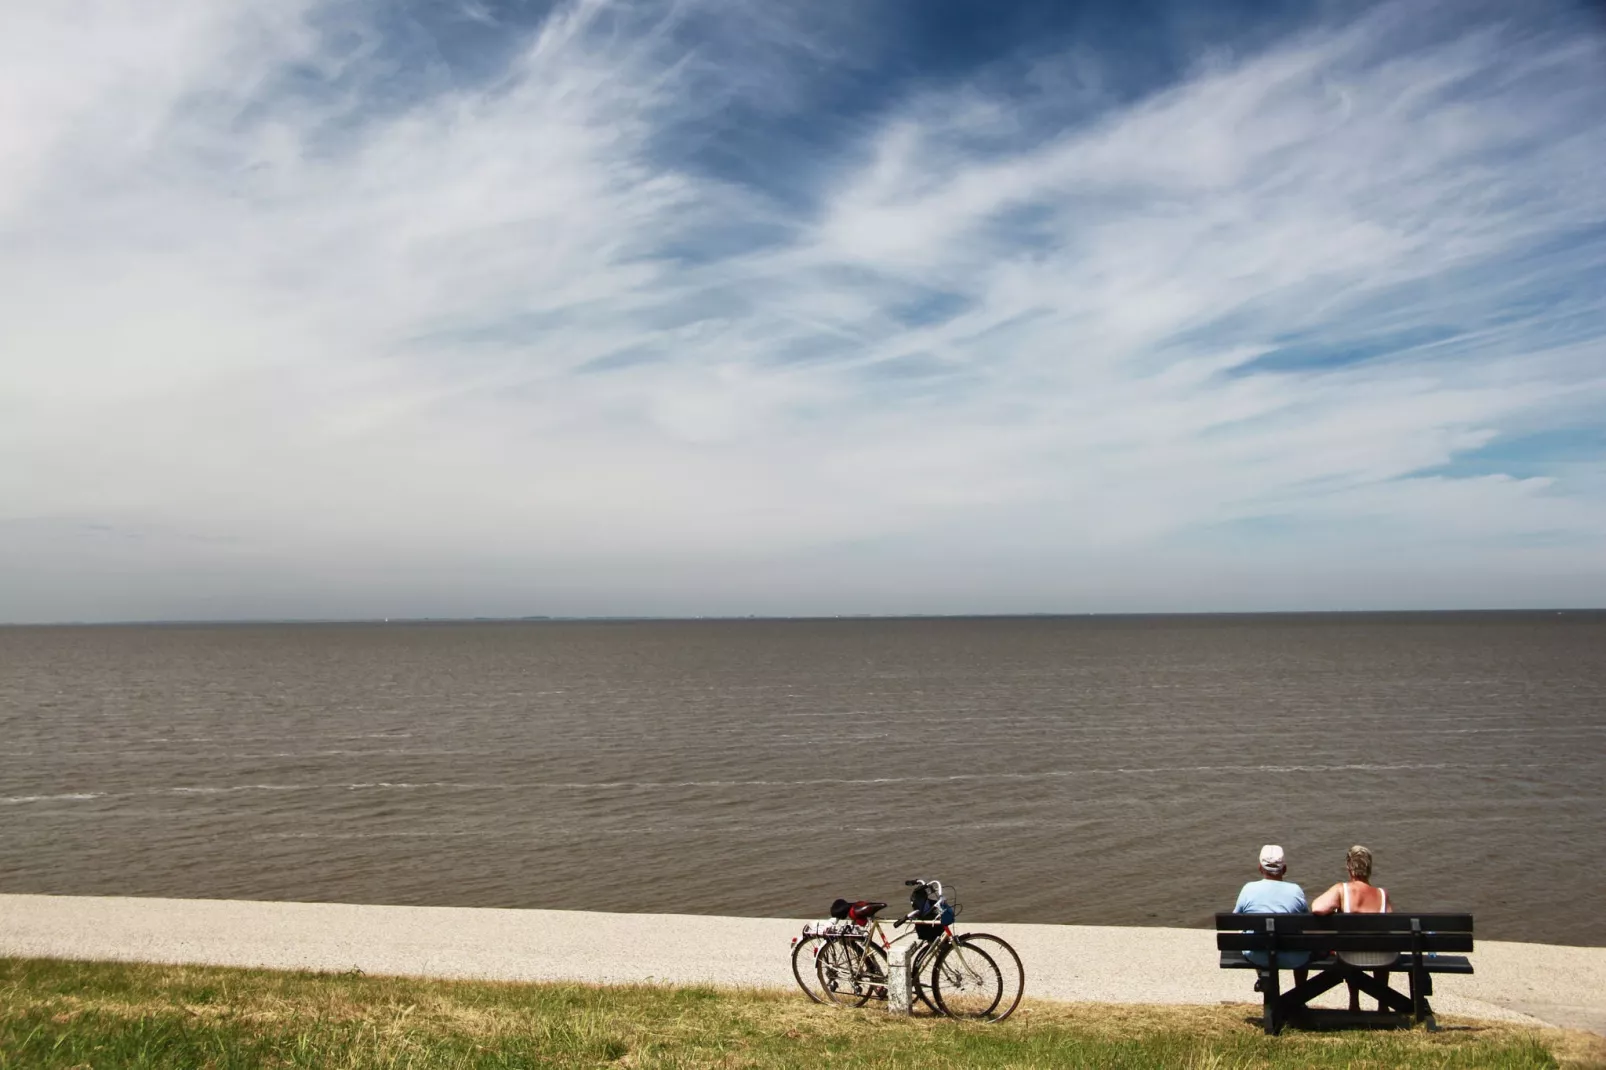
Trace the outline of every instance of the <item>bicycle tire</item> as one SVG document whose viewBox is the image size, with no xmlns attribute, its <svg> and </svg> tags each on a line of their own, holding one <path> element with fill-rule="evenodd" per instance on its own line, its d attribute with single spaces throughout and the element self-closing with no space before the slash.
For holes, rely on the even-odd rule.
<svg viewBox="0 0 1606 1070">
<path fill-rule="evenodd" d="M 886 999 L 886 983 L 887 969 L 885 952 L 878 946 L 859 937 L 838 937 L 829 938 L 817 957 L 816 963 L 820 986 L 827 1000 L 838 1005 L 863 1006 L 871 997 Z"/>
<path fill-rule="evenodd" d="M 820 1003 L 826 1002 L 825 996 L 818 986 L 819 980 L 817 961 L 819 952 L 827 940 L 826 936 L 811 934 L 799 938 L 793 946 L 791 956 L 791 966 L 794 977 L 802 990 L 813 1002 Z"/>
<path fill-rule="evenodd" d="M 855 964 L 860 953 L 859 940 L 849 937 L 829 937 L 816 956 L 816 972 L 821 992 L 828 1003 L 861 1005 L 868 996 L 854 1000 L 857 990 L 853 983 Z"/>
<path fill-rule="evenodd" d="M 956 939 L 966 945 L 979 947 L 989 955 L 1000 970 L 1004 983 L 1002 999 L 991 1021 L 1001 1021 L 1009 1017 L 1017 1008 L 1023 996 L 1025 979 L 1024 968 L 1017 952 L 1008 942 L 993 934 L 981 932 L 964 934 Z"/>
<path fill-rule="evenodd" d="M 942 1013 L 936 1002 L 932 988 L 934 971 L 939 945 L 934 941 L 923 942 L 911 963 L 911 977 L 914 997 L 935 1015 Z"/>
<path fill-rule="evenodd" d="M 955 941 L 944 946 L 935 964 L 933 982 L 933 990 L 939 1007 L 948 1017 L 984 1021 L 997 1020 L 992 1016 L 1002 1001 L 1004 984 L 1002 974 L 998 966 L 984 950 Z"/>
</svg>

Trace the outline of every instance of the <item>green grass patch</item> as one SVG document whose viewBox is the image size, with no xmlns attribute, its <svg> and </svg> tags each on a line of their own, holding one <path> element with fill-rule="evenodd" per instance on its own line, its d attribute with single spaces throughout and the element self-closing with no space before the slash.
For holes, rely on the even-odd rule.
<svg viewBox="0 0 1606 1070">
<path fill-rule="evenodd" d="M 1257 1006 L 1177 1007 L 1028 1003 L 1008 1022 L 984 1026 L 927 1018 L 896 1020 L 875 1009 L 855 1011 L 812 1005 L 801 994 L 644 986 L 486 983 L 212 968 L 0 958 L 0 1068 L 468 1068 L 721 1068 L 1176 1067 L 1222 1070 L 1241 1067 L 1540 1067 L 1606 1065 L 1606 1046 L 1583 1034 L 1450 1020 L 1446 1031 L 1302 1032 L 1292 1028 L 1274 1039 L 1260 1033 Z"/>
</svg>

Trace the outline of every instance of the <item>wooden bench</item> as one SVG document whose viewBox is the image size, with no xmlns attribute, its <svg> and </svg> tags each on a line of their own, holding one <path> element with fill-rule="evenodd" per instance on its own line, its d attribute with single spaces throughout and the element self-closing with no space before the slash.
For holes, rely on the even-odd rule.
<svg viewBox="0 0 1606 1070">
<path fill-rule="evenodd" d="M 1389 914 L 1246 914 L 1222 913 L 1215 915 L 1221 968 L 1257 970 L 1263 995 L 1265 1033 L 1276 1034 L 1291 1020 L 1303 1025 L 1405 1025 L 1424 1021 L 1430 1030 L 1437 1028 L 1428 999 L 1433 992 L 1432 975 L 1440 973 L 1472 974 L 1473 967 L 1464 953 L 1473 950 L 1473 920 L 1470 914 L 1393 913 Z M 1380 1002 L 1380 1010 L 1355 1012 L 1310 1008 L 1310 1000 L 1345 982 L 1353 982 L 1361 992 Z M 1285 992 L 1280 991 L 1280 973 L 1290 969 L 1285 956 L 1293 952 L 1310 952 L 1309 979 Z M 1354 966 L 1337 957 L 1338 952 L 1398 952 L 1399 959 L 1389 967 Z M 1378 968 L 1408 977 L 1410 991 L 1402 993 L 1371 975 Z M 1246 951 L 1267 953 L 1271 965 L 1260 967 L 1243 957 Z M 1275 953 L 1285 954 L 1281 963 Z"/>
</svg>

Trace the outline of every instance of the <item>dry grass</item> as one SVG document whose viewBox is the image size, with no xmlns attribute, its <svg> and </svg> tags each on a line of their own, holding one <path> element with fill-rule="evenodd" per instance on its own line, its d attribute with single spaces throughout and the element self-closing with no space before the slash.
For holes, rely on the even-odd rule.
<svg viewBox="0 0 1606 1070">
<path fill-rule="evenodd" d="M 1259 1032 L 1259 1006 L 1169 1007 L 1029 1002 L 1007 1023 L 985 1026 L 922 1018 L 901 1021 L 874 1010 L 850 1011 L 811 1004 L 799 994 L 643 986 L 523 985 L 148 965 L 0 959 L 0 1067 L 598 1067 L 935 1067 L 1179 1066 L 1196 1068 L 1445 1066 L 1480 1067 L 1606 1066 L 1606 1041 L 1583 1034 L 1450 1019 L 1444 1032 L 1289 1032 L 1271 1039 Z"/>
</svg>

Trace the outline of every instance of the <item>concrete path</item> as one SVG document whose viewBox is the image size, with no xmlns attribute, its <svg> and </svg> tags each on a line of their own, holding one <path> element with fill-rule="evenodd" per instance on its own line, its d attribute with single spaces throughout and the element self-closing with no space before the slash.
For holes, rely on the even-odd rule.
<svg viewBox="0 0 1606 1070">
<path fill-rule="evenodd" d="M 802 928 L 800 920 L 672 915 L 277 902 L 0 895 L 0 955 L 308 969 L 472 979 L 692 983 L 737 987 L 794 987 L 789 966 L 790 938 Z M 1249 972 L 1220 970 L 1212 930 L 1010 924 L 963 926 L 995 933 L 1016 946 L 1026 968 L 1028 998 L 1129 1003 L 1258 1002 Z M 1476 975 L 1435 977 L 1434 1007 L 1439 1013 L 1546 1023 L 1606 1033 L 1606 949 L 1480 941 L 1473 955 Z M 1325 996 L 1323 1005 L 1342 1006 L 1342 990 Z"/>
</svg>

